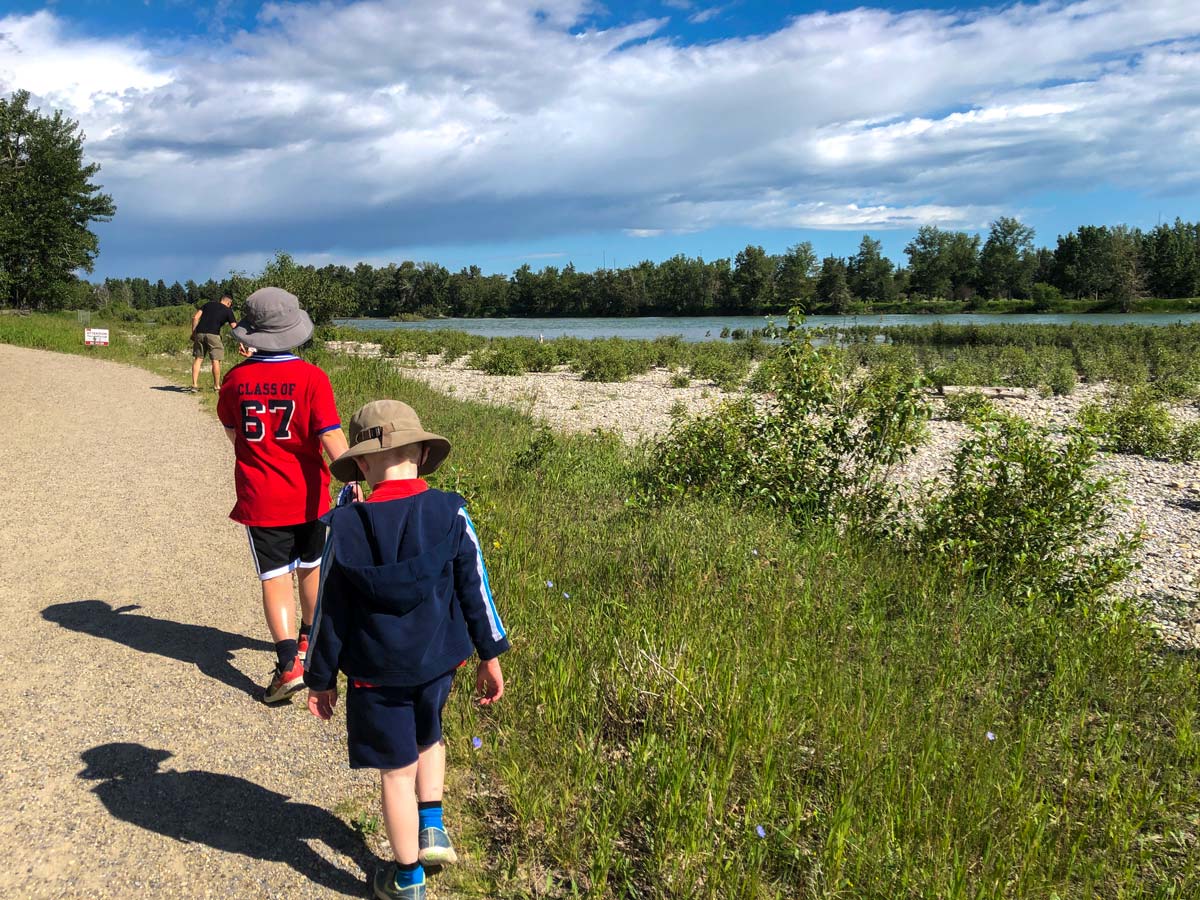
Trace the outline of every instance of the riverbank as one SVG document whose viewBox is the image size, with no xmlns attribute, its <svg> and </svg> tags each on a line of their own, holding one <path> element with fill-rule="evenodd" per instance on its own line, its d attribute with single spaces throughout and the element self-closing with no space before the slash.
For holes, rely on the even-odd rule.
<svg viewBox="0 0 1200 900">
<path fill-rule="evenodd" d="M 400 372 L 450 396 L 513 408 L 558 431 L 584 434 L 598 429 L 615 433 L 629 443 L 656 439 L 668 431 L 674 414 L 696 415 L 738 395 L 709 382 L 690 380 L 687 386 L 674 386 L 672 372 L 660 367 L 622 382 L 589 382 L 567 369 L 498 377 L 472 368 L 465 357 L 446 363 L 439 357 L 408 354 L 390 361 Z M 1139 567 L 1121 588 L 1139 598 L 1166 643 L 1175 649 L 1200 648 L 1200 591 L 1196 579 L 1200 568 L 1200 464 L 1153 459 L 1127 454 L 1101 453 L 1100 471 L 1118 480 L 1117 495 L 1126 502 L 1114 506 L 1113 532 L 1144 529 L 1145 541 L 1138 555 Z M 945 481 L 955 453 L 970 431 L 966 425 L 944 418 L 945 400 L 934 395 L 928 439 L 896 476 L 910 485 L 925 481 Z M 1042 397 L 1037 391 L 1017 391 L 1015 396 L 992 400 L 999 408 L 1060 432 L 1072 424 L 1085 404 L 1104 401 L 1114 389 L 1110 384 L 1080 385 L 1071 395 Z M 329 342 L 328 350 L 373 358 L 380 357 L 380 346 L 369 342 Z M 1181 424 L 1200 421 L 1200 412 L 1190 401 L 1167 406 Z"/>
</svg>

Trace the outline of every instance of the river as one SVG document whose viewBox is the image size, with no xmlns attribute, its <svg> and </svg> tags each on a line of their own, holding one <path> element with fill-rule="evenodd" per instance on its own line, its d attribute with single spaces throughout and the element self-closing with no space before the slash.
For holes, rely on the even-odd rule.
<svg viewBox="0 0 1200 900">
<path fill-rule="evenodd" d="M 451 329 L 492 337 L 528 336 L 550 338 L 568 336 L 583 338 L 620 337 L 634 339 L 650 339 L 665 335 L 679 335 L 689 342 L 718 338 L 723 329 L 760 329 L 767 321 L 762 317 L 711 316 L 705 317 L 566 318 L 465 318 L 399 322 L 386 319 L 337 319 L 336 324 L 372 331 L 398 329 L 428 330 Z M 1160 325 L 1200 322 L 1200 313 L 1089 314 L 909 314 L 842 316 L 810 316 L 805 323 L 808 327 L 826 327 L 944 324 L 1033 324 Z"/>
</svg>

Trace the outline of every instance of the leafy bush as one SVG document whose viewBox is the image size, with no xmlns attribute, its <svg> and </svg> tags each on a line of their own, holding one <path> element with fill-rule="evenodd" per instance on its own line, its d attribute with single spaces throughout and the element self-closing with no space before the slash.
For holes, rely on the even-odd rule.
<svg viewBox="0 0 1200 900">
<path fill-rule="evenodd" d="M 1062 442 L 1055 442 L 1047 430 L 1012 416 L 999 415 L 973 423 L 974 434 L 958 449 L 948 492 L 928 498 L 915 533 L 917 547 L 949 556 L 972 574 L 980 574 L 1025 596 L 1048 593 L 1065 602 L 1093 597 L 1128 574 L 1137 537 L 1121 536 L 1101 548 L 1092 543 L 1110 520 L 1110 480 L 1095 474 L 1096 446 L 1090 436 L 1076 429 Z"/>
<path fill-rule="evenodd" d="M 586 355 L 581 364 L 581 377 L 583 381 L 606 382 L 615 382 L 628 380 L 634 367 L 628 355 L 617 346 L 606 342 L 597 342 Z"/>
<path fill-rule="evenodd" d="M 1073 393 L 1077 383 L 1077 378 L 1075 370 L 1071 365 L 1061 364 L 1053 368 L 1047 385 L 1051 393 L 1057 396 L 1064 396 Z"/>
<path fill-rule="evenodd" d="M 789 333 L 769 372 L 775 400 L 765 404 L 744 396 L 694 418 L 675 419 L 667 436 L 659 442 L 639 480 L 640 495 L 648 501 L 695 494 L 726 497 L 777 507 L 796 523 L 820 519 L 839 519 L 852 514 L 872 520 L 888 505 L 893 492 L 885 486 L 888 469 L 912 451 L 920 440 L 928 413 L 918 382 L 899 380 L 892 371 L 878 372 L 856 380 L 846 380 L 835 348 L 814 346 L 809 335 L 800 330 Z"/>
<path fill-rule="evenodd" d="M 672 387 L 679 388 L 684 388 L 689 387 L 691 383 L 691 379 L 687 373 L 682 371 L 675 371 L 670 378 L 670 383 Z"/>
<path fill-rule="evenodd" d="M 1087 433 L 1098 440 L 1103 448 L 1110 451 L 1162 458 L 1171 457 L 1176 449 L 1175 424 L 1169 411 L 1157 401 L 1149 388 L 1142 386 L 1128 391 L 1110 400 L 1107 404 L 1090 403 L 1081 408 L 1077 420 Z"/>
<path fill-rule="evenodd" d="M 737 389 L 744 378 L 749 366 L 747 360 L 714 353 L 697 357 L 690 366 L 690 376 L 695 379 L 712 381 L 717 386 L 727 390 Z"/>
<path fill-rule="evenodd" d="M 1200 458 L 1200 422 L 1192 422 L 1180 427 L 1175 433 L 1171 456 L 1174 461 L 1189 462 Z"/>
<path fill-rule="evenodd" d="M 947 420 L 972 422 L 988 420 L 996 415 L 997 411 L 993 403 L 978 391 L 964 391 L 951 394 L 944 400 L 944 416 Z"/>
<path fill-rule="evenodd" d="M 501 344 L 485 353 L 478 367 L 486 374 L 498 376 L 514 376 L 526 374 L 525 361 L 519 350 L 509 345 Z"/>
</svg>

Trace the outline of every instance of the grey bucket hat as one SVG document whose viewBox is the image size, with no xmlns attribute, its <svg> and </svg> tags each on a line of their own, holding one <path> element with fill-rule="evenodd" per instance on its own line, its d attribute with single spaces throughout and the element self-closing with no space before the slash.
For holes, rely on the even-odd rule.
<svg viewBox="0 0 1200 900">
<path fill-rule="evenodd" d="M 233 336 L 243 344 L 264 351 L 283 351 L 295 348 L 306 342 L 312 335 L 314 326 L 308 314 L 301 310 L 296 296 L 278 287 L 264 287 L 247 296 L 237 327 L 232 329 Z"/>
<path fill-rule="evenodd" d="M 349 423 L 350 448 L 330 464 L 330 471 L 340 481 L 348 483 L 362 478 L 354 459 L 374 453 L 415 443 L 424 443 L 429 449 L 428 456 L 418 470 L 418 476 L 424 476 L 436 470 L 450 453 L 451 445 L 447 439 L 424 430 L 415 411 L 403 402 L 385 399 L 366 404 L 355 413 Z"/>
</svg>

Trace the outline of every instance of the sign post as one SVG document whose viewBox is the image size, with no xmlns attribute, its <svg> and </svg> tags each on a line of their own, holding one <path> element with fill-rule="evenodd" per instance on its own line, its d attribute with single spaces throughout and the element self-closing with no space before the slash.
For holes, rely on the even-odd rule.
<svg viewBox="0 0 1200 900">
<path fill-rule="evenodd" d="M 109 330 L 96 328 L 84 328 L 84 343 L 88 346 L 109 346 Z"/>
</svg>

